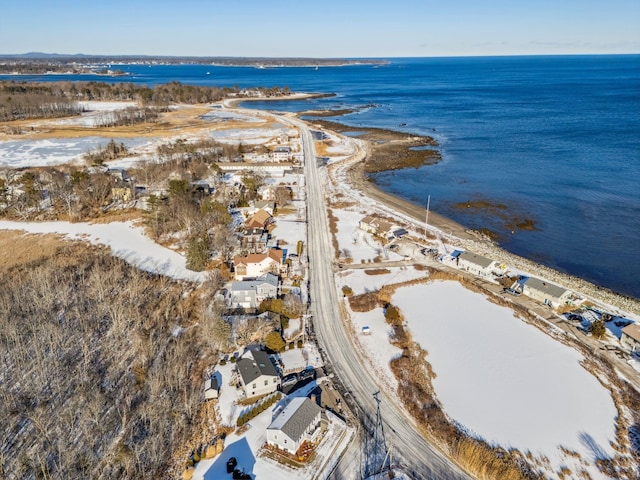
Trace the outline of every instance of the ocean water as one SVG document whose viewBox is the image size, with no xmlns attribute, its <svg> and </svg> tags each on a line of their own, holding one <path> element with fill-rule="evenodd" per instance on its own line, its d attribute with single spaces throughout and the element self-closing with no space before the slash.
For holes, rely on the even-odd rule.
<svg viewBox="0 0 640 480">
<path fill-rule="evenodd" d="M 287 86 L 293 91 L 334 92 L 336 97 L 299 101 L 246 103 L 249 107 L 293 111 L 323 108 L 356 108 L 357 112 L 334 119 L 352 126 L 374 126 L 433 136 L 439 141 L 443 159 L 438 165 L 377 174 L 374 180 L 385 190 L 424 206 L 429 195 L 432 209 L 472 228 L 487 228 L 498 234 L 498 241 L 505 249 L 611 289 L 640 299 L 640 55 L 608 55 L 600 56 L 570 56 L 391 59 L 390 65 L 370 66 L 275 68 L 219 67 L 208 65 L 165 66 L 113 66 L 130 72 L 130 77 L 73 76 L 79 80 L 127 81 L 152 85 L 173 80 L 196 85 Z M 535 231 L 518 230 L 509 225 L 514 220 L 532 219 L 535 223 Z M 476 205 L 475 200 L 501 206 L 490 209 L 465 208 L 464 204 Z M 48 75 L 45 80 L 70 79 L 70 77 Z M 20 77 L 39 81 L 44 77 Z"/>
</svg>

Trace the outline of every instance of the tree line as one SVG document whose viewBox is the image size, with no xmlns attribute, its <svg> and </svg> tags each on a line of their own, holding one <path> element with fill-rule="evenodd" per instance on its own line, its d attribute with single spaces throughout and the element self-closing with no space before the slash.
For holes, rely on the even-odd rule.
<svg viewBox="0 0 640 480">
<path fill-rule="evenodd" d="M 254 96 L 258 94 L 266 96 L 286 95 L 290 93 L 288 87 L 259 87 L 249 91 L 241 90 L 237 87 L 217 87 L 186 85 L 179 82 L 171 82 L 150 87 L 126 82 L 119 83 L 66 81 L 60 82 L 34 82 L 0 81 L 0 121 L 7 121 L 76 115 L 82 113 L 82 107 L 77 103 L 83 101 L 134 101 L 145 107 L 166 107 L 173 103 L 199 104 L 219 101 L 230 96 L 243 97 Z"/>
</svg>

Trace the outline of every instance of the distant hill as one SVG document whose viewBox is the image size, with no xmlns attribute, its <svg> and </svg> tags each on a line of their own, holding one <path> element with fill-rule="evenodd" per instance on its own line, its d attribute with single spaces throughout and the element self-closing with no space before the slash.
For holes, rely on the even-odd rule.
<svg viewBox="0 0 640 480">
<path fill-rule="evenodd" d="M 160 63 L 165 64 L 200 64 L 274 67 L 285 66 L 334 66 L 364 64 L 386 64 L 390 61 L 383 59 L 353 59 L 298 57 L 284 58 L 254 57 L 211 57 L 189 56 L 161 56 L 139 55 L 105 55 L 65 54 L 37 52 L 30 52 L 22 54 L 0 54 L 0 62 L 16 64 L 25 63 L 42 63 L 62 65 L 71 63 L 96 64 Z"/>
</svg>

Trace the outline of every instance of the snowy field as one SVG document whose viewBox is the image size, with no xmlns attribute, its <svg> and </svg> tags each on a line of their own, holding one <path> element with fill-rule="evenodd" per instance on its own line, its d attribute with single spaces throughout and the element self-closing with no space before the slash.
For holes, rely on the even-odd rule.
<svg viewBox="0 0 640 480">
<path fill-rule="evenodd" d="M 100 124 L 104 117 L 105 113 L 111 112 L 137 106 L 136 102 L 113 102 L 91 101 L 79 102 L 84 111 L 80 116 L 71 117 L 57 120 L 48 121 L 44 123 L 40 123 L 37 125 L 67 125 L 74 126 L 95 127 Z"/>
<path fill-rule="evenodd" d="M 17 168 L 51 166 L 74 162 L 83 162 L 81 157 L 89 151 L 108 144 L 111 139 L 102 137 L 91 136 L 79 138 L 58 138 L 33 140 L 0 141 L 0 166 L 5 166 Z M 149 139 L 115 138 L 116 143 L 124 143 L 127 148 L 136 148 L 149 143 Z"/>
<path fill-rule="evenodd" d="M 337 218 L 337 231 L 336 235 L 339 247 L 344 256 L 352 259 L 355 264 L 372 261 L 379 256 L 385 260 L 394 261 L 404 259 L 393 252 L 383 249 L 382 245 L 369 233 L 359 229 L 359 221 L 366 215 L 359 212 L 342 209 L 332 209 L 333 216 Z"/>
<path fill-rule="evenodd" d="M 366 274 L 364 269 L 358 269 L 348 270 L 339 274 L 337 279 L 340 293 L 342 285 L 348 285 L 356 295 L 371 291 L 377 290 L 386 285 L 396 284 L 425 277 L 427 276 L 427 272 L 418 270 L 411 266 L 407 267 L 396 267 L 386 268 L 390 273 L 375 275 L 370 275 Z M 370 269 L 385 268 L 384 265 L 377 265 L 373 264 Z"/>
<path fill-rule="evenodd" d="M 510 310 L 488 302 L 484 296 L 467 290 L 455 281 L 412 286 L 398 290 L 392 299 L 404 314 L 413 337 L 428 353 L 427 359 L 438 377 L 433 381 L 436 393 L 447 414 L 474 435 L 481 437 L 490 443 L 532 452 L 537 457 L 546 456 L 556 473 L 563 464 L 578 469 L 579 460 L 561 453 L 560 446 L 579 453 L 585 461 L 590 463 L 589 472 L 594 479 L 603 477 L 593 464 L 597 459 L 613 456 L 614 452 L 609 442 L 615 440 L 615 420 L 617 413 L 610 393 L 590 374 L 579 365 L 582 355 L 552 339 L 537 329 L 516 318 Z"/>
<path fill-rule="evenodd" d="M 251 116 L 247 114 L 225 110 L 218 108 L 214 108 L 208 112 L 200 117 L 205 120 L 213 122 L 217 122 L 238 121 L 252 123 L 259 123 L 264 121 L 264 119 L 257 116 Z"/>
<path fill-rule="evenodd" d="M 285 134 L 291 136 L 295 136 L 297 132 L 291 128 L 280 124 L 273 124 L 273 128 L 255 128 L 239 129 L 217 130 L 213 130 L 209 132 L 211 137 L 215 140 L 219 142 L 236 144 L 241 143 L 249 145 L 258 145 L 270 142 L 276 137 Z"/>
<path fill-rule="evenodd" d="M 0 229 L 7 230 L 20 230 L 30 233 L 52 233 L 61 234 L 71 239 L 84 240 L 94 244 L 110 247 L 113 255 L 145 271 L 171 277 L 179 280 L 200 281 L 205 280 L 206 272 L 194 272 L 186 268 L 186 260 L 184 256 L 174 251 L 157 244 L 146 236 L 142 228 L 133 226 L 130 222 L 114 222 L 106 224 L 75 223 L 63 222 L 45 222 L 39 223 L 27 222 L 0 221 Z"/>
</svg>

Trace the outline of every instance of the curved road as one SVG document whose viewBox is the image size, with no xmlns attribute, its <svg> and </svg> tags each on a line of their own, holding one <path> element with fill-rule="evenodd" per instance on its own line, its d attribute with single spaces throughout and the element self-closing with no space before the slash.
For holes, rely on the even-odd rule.
<svg viewBox="0 0 640 480">
<path fill-rule="evenodd" d="M 466 479 L 470 478 L 458 467 L 433 447 L 418 431 L 413 420 L 399 405 L 399 400 L 390 398 L 393 394 L 380 385 L 365 366 L 366 362 L 358 357 L 342 324 L 339 309 L 339 302 L 332 270 L 332 257 L 328 220 L 312 135 L 305 124 L 297 120 L 286 118 L 300 130 L 303 146 L 307 189 L 308 253 L 310 261 L 311 307 L 317 337 L 339 379 L 351 393 L 362 412 L 375 419 L 377 406 L 373 397 L 373 392 L 380 391 L 381 413 L 384 420 L 387 444 L 392 444 L 394 459 L 400 458 L 400 465 L 413 477 L 419 479 Z"/>
</svg>

